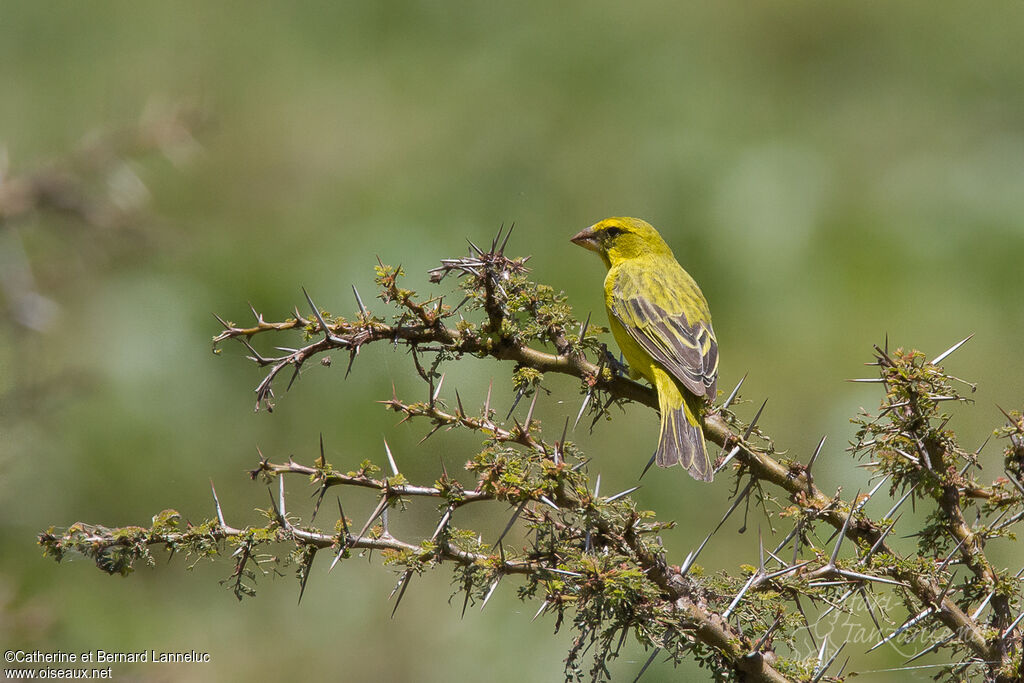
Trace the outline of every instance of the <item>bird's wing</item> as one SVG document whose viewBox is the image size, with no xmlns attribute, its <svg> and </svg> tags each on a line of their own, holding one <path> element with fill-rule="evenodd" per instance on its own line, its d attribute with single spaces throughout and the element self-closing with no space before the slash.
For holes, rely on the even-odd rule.
<svg viewBox="0 0 1024 683">
<path fill-rule="evenodd" d="M 612 283 L 609 310 L 633 339 L 657 362 L 694 394 L 714 400 L 718 373 L 718 347 L 706 301 L 693 279 L 675 261 L 663 268 L 621 269 Z"/>
</svg>

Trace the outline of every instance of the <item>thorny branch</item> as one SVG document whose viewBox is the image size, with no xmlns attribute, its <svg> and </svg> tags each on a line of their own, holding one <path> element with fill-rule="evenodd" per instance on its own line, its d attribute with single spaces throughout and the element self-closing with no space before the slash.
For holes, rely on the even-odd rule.
<svg viewBox="0 0 1024 683">
<path fill-rule="evenodd" d="M 269 323 L 255 310 L 251 327 L 218 319 L 224 327 L 213 346 L 234 338 L 247 347 L 252 361 L 268 370 L 257 388 L 257 407 L 273 408 L 275 379 L 290 367 L 289 387 L 307 361 L 339 349 L 349 354 L 350 366 L 360 348 L 378 341 L 408 347 L 430 400 L 408 403 L 395 396 L 382 403 L 408 420 L 428 421 L 433 427 L 424 439 L 441 429 L 469 429 L 484 436 L 484 448 L 466 464 L 477 480 L 469 489 L 445 473 L 433 486 L 413 485 L 403 477 L 385 443 L 391 477 L 366 460 L 354 472 L 337 472 L 322 453 L 313 466 L 261 459 L 251 476 L 282 482 L 264 527 L 229 528 L 217 503 L 218 519 L 181 529 L 175 512 L 160 513 L 150 528 L 107 529 L 81 524 L 41 535 L 40 543 L 58 559 L 71 550 L 90 554 L 105 571 L 127 573 L 137 559 L 152 561 L 148 548 L 156 544 L 202 557 L 218 553 L 221 545 L 238 548 L 230 585 L 238 596 L 249 594 L 263 558 L 254 552 L 259 545 L 289 541 L 303 590 L 316 552 L 331 549 L 334 564 L 354 550 L 380 550 L 400 571 L 395 609 L 414 575 L 445 561 L 454 564 L 456 592 L 485 604 L 506 574 L 522 576 L 521 598 L 544 595 L 538 614 L 555 612 L 559 628 L 568 615 L 577 634 L 566 665 L 567 680 L 602 679 L 629 632 L 643 645 L 676 661 L 690 654 L 719 677 L 765 681 L 839 680 L 843 673 L 827 674 L 840 651 L 829 651 L 827 639 L 811 657 L 801 657 L 796 635 L 809 625 L 800 598 L 838 610 L 854 594 L 863 597 L 883 643 L 942 628 L 949 634 L 910 660 L 944 647 L 951 651 L 941 674 L 950 679 L 1018 680 L 1021 675 L 1020 578 L 993 566 L 984 550 L 988 539 L 1012 536 L 1011 526 L 1024 517 L 1024 423 L 1019 412 L 1006 413 L 1005 475 L 986 485 L 968 475 L 979 455 L 959 448 L 941 407 L 964 401 L 940 364 L 959 344 L 929 362 L 918 352 L 875 348 L 879 377 L 860 380 L 882 384 L 886 392 L 879 414 L 858 416 L 859 436 L 850 449 L 880 481 L 866 494 L 847 500 L 820 490 L 811 473 L 825 438 L 806 465 L 782 458 L 752 422 L 744 426 L 730 410 L 740 387 L 706 415 L 706 438 L 724 448 L 717 467 L 732 467 L 738 492 L 721 523 L 678 567 L 667 563 L 657 532 L 670 526 L 637 509 L 626 491 L 605 498 L 587 478 L 586 457 L 566 438 L 569 415 L 559 440 L 546 440 L 533 411 L 544 374 L 552 372 L 578 377 L 584 399 L 576 421 L 587 411 L 599 419 L 613 403 L 633 402 L 656 408 L 656 396 L 649 387 L 627 379 L 595 334 L 602 329 L 575 320 L 563 295 L 527 279 L 526 259 L 504 256 L 510 232 L 498 235 L 486 251 L 471 243 L 469 257 L 447 259 L 430 273 L 433 283 L 456 275 L 462 301 L 454 307 L 399 286 L 404 271 L 378 263 L 379 298 L 398 310 L 391 318 L 373 314 L 353 287 L 358 313 L 350 320 L 324 312 L 305 294 L 312 314 Z M 760 543 L 759 559 L 748 575 L 704 575 L 694 561 L 732 511 L 754 497 L 767 504 L 774 490 L 786 494 L 779 518 L 792 518 L 793 528 L 773 552 Z M 443 365 L 468 355 L 514 362 L 515 406 L 526 394 L 533 397 L 525 419 L 507 427 L 495 420 L 490 391 L 482 408 L 470 414 L 456 391 L 457 409 L 442 405 Z M 330 488 L 357 487 L 375 491 L 379 502 L 358 533 L 341 511 L 333 534 L 301 525 L 286 513 L 283 476 L 306 476 L 316 488 L 313 519 Z M 437 499 L 441 515 L 434 535 L 416 543 L 398 540 L 390 532 L 387 513 L 414 497 Z M 461 506 L 486 501 L 509 503 L 515 511 L 504 532 L 493 544 L 453 524 Z M 898 508 L 908 499 L 934 502 L 934 513 L 918 532 L 919 554 L 905 557 L 886 541 L 899 520 Z M 886 636 L 868 597 L 888 586 L 913 616 Z M 301 330 L 305 345 L 264 356 L 252 345 L 256 336 Z M 882 518 L 870 519 L 863 508 L 887 481 L 895 504 Z M 530 531 L 532 547 L 519 551 L 504 547 L 503 538 L 517 521 Z M 835 545 L 814 544 L 817 525 L 832 529 Z M 584 674 L 579 659 L 593 646 L 593 666 Z M 957 566 L 967 567 L 971 576 L 958 586 L 953 583 Z M 480 322 L 465 319 L 475 310 L 482 314 Z M 780 557 L 792 543 L 792 561 Z"/>
</svg>

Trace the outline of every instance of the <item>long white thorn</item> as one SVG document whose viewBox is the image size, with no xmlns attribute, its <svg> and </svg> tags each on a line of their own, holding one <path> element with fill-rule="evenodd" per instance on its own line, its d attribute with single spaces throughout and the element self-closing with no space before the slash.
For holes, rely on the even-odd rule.
<svg viewBox="0 0 1024 683">
<path fill-rule="evenodd" d="M 384 443 L 387 457 L 391 468 L 394 475 L 396 476 L 400 475 L 397 466 L 391 450 L 385 438 Z"/>
<path fill-rule="evenodd" d="M 500 583 L 502 576 L 503 575 L 499 574 L 486 595 L 481 605 L 481 611 L 482 611 Z"/>
<path fill-rule="evenodd" d="M 938 364 L 958 349 L 973 337 L 975 333 L 972 333 L 966 337 L 929 362 L 929 364 L 934 365 Z"/>
</svg>

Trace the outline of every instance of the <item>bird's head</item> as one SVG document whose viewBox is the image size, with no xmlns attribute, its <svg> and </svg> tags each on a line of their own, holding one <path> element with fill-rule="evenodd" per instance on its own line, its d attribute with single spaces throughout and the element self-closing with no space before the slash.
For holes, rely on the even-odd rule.
<svg viewBox="0 0 1024 683">
<path fill-rule="evenodd" d="M 628 259 L 652 255 L 665 255 L 672 256 L 671 250 L 654 227 L 642 219 L 623 217 L 612 217 L 599 222 L 583 230 L 570 239 L 573 243 L 598 253 L 609 267 Z"/>
</svg>

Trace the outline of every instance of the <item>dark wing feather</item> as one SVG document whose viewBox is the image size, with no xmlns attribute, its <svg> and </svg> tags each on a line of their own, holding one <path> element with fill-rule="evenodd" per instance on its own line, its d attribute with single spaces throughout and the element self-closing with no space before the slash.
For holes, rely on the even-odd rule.
<svg viewBox="0 0 1024 683">
<path fill-rule="evenodd" d="M 627 270 L 617 274 L 613 284 L 610 310 L 628 334 L 664 368 L 695 395 L 715 399 L 718 365 L 718 347 L 705 300 L 694 280 L 674 262 L 670 266 L 657 273 L 631 273 Z M 652 298 L 675 303 L 671 311 L 654 302 Z"/>
</svg>

